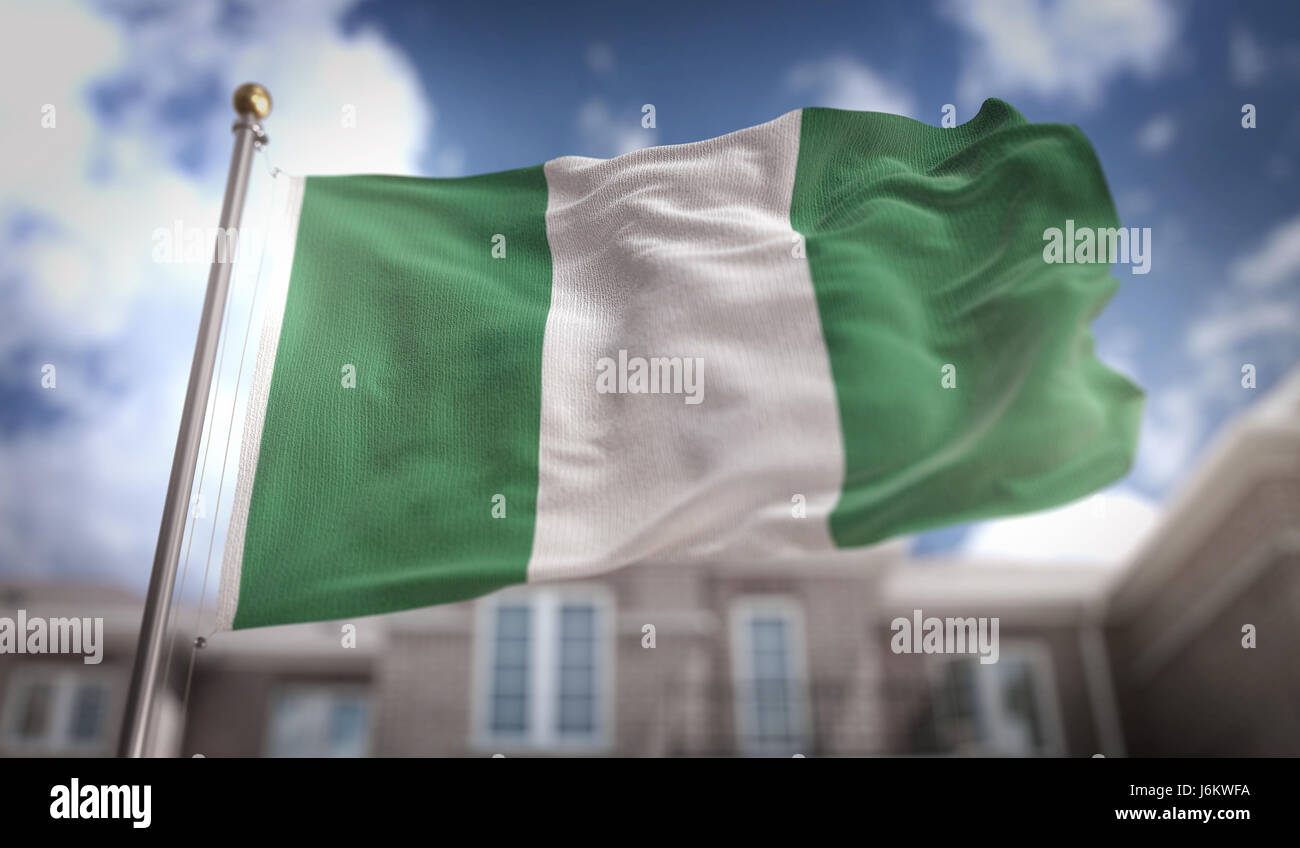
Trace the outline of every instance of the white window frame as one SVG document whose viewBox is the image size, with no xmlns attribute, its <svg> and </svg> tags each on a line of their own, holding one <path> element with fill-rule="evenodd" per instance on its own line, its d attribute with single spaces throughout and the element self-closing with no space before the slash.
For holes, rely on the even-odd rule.
<svg viewBox="0 0 1300 848">
<path fill-rule="evenodd" d="M 1062 756 L 1065 752 L 1063 722 L 1050 646 L 1042 639 L 1001 640 L 998 663 L 980 663 L 978 655 L 966 654 L 931 655 L 931 692 L 937 694 L 943 690 L 945 665 L 955 661 L 972 662 L 976 671 L 973 677 L 977 710 L 976 718 L 979 737 L 976 742 L 982 753 L 1010 756 Z M 1008 658 L 1024 661 L 1030 668 L 1035 705 L 1042 724 L 1043 743 L 1027 752 L 1012 749 L 1010 721 L 1003 704 L 998 665 Z"/>
<path fill-rule="evenodd" d="M 805 621 L 801 604 L 793 597 L 781 595 L 748 595 L 734 599 L 730 606 L 730 632 L 734 714 L 738 746 L 743 753 L 755 755 L 795 754 L 812 743 Z M 754 682 L 752 634 L 752 621 L 758 617 L 783 619 L 787 635 L 789 656 L 788 697 L 792 724 L 798 739 L 793 743 L 777 740 L 766 742 L 758 737 L 757 701 L 751 697 Z"/>
<path fill-rule="evenodd" d="M 367 719 L 364 742 L 360 757 L 369 757 L 373 752 L 375 728 L 376 702 L 367 686 L 355 683 L 304 683 L 280 683 L 272 687 L 266 708 L 266 719 L 264 723 L 262 751 L 266 758 L 279 756 L 274 751 L 275 712 L 278 701 L 285 696 L 324 695 L 332 697 L 349 696 L 360 696 L 367 704 Z"/>
<path fill-rule="evenodd" d="M 85 756 L 112 753 L 121 719 L 122 679 L 118 670 L 87 666 L 76 668 L 43 663 L 15 671 L 10 677 L 6 689 L 3 713 L 0 713 L 0 738 L 6 751 L 28 754 L 49 754 L 70 753 Z M 91 683 L 104 688 L 106 701 L 98 736 L 92 741 L 75 743 L 68 734 L 75 696 L 80 684 Z M 17 730 L 17 711 L 34 685 L 50 683 L 54 689 L 46 737 L 35 739 L 23 736 Z"/>
<path fill-rule="evenodd" d="M 615 660 L 615 607 L 611 593 L 602 586 L 582 584 L 506 589 L 476 603 L 473 694 L 471 708 L 472 719 L 470 745 L 474 748 L 497 753 L 561 752 L 570 753 L 595 753 L 609 749 L 614 742 Z M 588 736 L 561 735 L 556 728 L 558 700 L 560 609 L 567 603 L 590 605 L 596 610 L 595 654 L 595 730 Z M 517 605 L 530 608 L 528 707 L 528 724 L 524 734 L 496 733 L 491 726 L 497 609 Z"/>
</svg>

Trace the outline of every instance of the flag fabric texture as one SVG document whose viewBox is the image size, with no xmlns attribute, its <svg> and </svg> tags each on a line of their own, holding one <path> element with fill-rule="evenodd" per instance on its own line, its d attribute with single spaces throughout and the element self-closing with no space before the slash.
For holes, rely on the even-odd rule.
<svg viewBox="0 0 1300 848">
<path fill-rule="evenodd" d="M 219 625 L 237 628 L 374 614 L 471 598 L 510 584 L 596 575 L 639 562 L 757 559 L 790 561 L 949 523 L 1046 508 L 1090 493 L 1125 474 L 1133 458 L 1143 393 L 1095 358 L 1089 324 L 1118 286 L 1106 263 L 1048 264 L 1042 234 L 1049 227 L 1118 227 L 1114 206 L 1094 150 L 1077 127 L 1031 123 L 1002 101 L 989 100 L 968 124 L 939 129 L 896 115 L 809 108 L 712 140 L 640 150 L 610 160 L 564 156 L 538 167 L 455 179 L 360 176 L 292 178 L 284 195 L 247 415 L 220 589 Z"/>
</svg>

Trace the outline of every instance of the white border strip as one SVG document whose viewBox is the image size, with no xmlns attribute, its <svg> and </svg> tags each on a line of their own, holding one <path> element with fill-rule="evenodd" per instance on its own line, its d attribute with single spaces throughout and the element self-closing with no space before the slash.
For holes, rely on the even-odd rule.
<svg viewBox="0 0 1300 848">
<path fill-rule="evenodd" d="M 272 232 L 267 247 L 273 265 L 266 281 L 267 287 L 259 346 L 246 407 L 245 425 L 241 443 L 237 481 L 224 548 L 216 620 L 217 630 L 231 630 L 237 609 L 248 515 L 272 377 L 294 259 L 305 181 L 303 177 L 287 177 L 288 184 L 283 203 L 272 214 Z"/>
</svg>

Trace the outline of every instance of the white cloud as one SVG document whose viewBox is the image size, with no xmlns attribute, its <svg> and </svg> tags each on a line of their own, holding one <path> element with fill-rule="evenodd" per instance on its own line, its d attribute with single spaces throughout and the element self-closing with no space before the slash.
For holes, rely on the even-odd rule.
<svg viewBox="0 0 1300 848">
<path fill-rule="evenodd" d="M 1117 371 L 1140 385 L 1141 381 L 1141 373 L 1138 366 L 1142 337 L 1140 330 L 1134 326 L 1124 326 L 1105 333 L 1098 333 L 1096 340 L 1096 356 L 1110 368 Z"/>
<path fill-rule="evenodd" d="M 7 161 L 30 161 L 34 150 L 43 158 L 40 168 L 9 169 L 0 190 L 0 208 L 12 214 L 17 208 L 49 221 L 57 231 L 33 241 L 8 259 L 8 268 L 35 283 L 29 309 L 50 316 L 47 334 L 69 329 L 81 341 L 118 335 L 135 296 L 154 284 L 176 285 L 175 276 L 141 265 L 152 247 L 150 234 L 179 218 L 192 225 L 215 226 L 230 143 L 229 91 L 248 78 L 265 82 L 276 102 L 267 129 L 272 139 L 269 153 L 278 165 L 294 173 L 412 172 L 432 118 L 422 99 L 413 68 L 373 33 L 363 32 L 344 42 L 334 21 L 345 5 L 298 2 L 261 15 L 248 31 L 262 36 L 235 38 L 217 32 L 220 5 L 214 2 L 169 6 L 169 14 L 148 16 L 127 30 L 72 4 L 41 4 L 30 22 L 20 17 L 3 30 L 0 55 L 32 78 L 56 80 L 34 99 L 30 88 L 10 85 L 0 95 L 5 114 L 14 116 L 0 150 Z M 118 125 L 102 124 L 87 99 L 91 84 L 118 80 L 135 87 Z M 196 116 L 167 116 L 165 104 L 199 91 L 214 79 L 221 105 Z M 176 170 L 172 156 L 195 143 L 210 144 L 213 151 L 200 175 Z M 35 102 L 48 100 L 58 107 L 56 129 L 41 128 Z M 344 130 L 340 114 L 348 103 L 357 106 L 357 128 Z M 108 172 L 103 180 L 87 178 L 96 166 Z"/>
<path fill-rule="evenodd" d="M 634 112 L 628 111 L 620 117 L 614 114 L 603 99 L 594 98 L 585 102 L 579 110 L 577 122 L 579 130 L 588 148 L 588 155 L 599 156 L 616 156 L 654 145 L 657 134 L 656 130 L 643 127 L 640 107 Z"/>
<path fill-rule="evenodd" d="M 1149 215 L 1156 210 L 1156 196 L 1150 191 L 1141 187 L 1125 190 L 1116 195 L 1115 202 L 1122 221 L 1127 223 Z"/>
<path fill-rule="evenodd" d="M 1255 365 L 1262 387 L 1294 365 L 1300 355 L 1300 300 L 1296 296 L 1300 275 L 1300 216 L 1276 225 L 1255 250 L 1229 262 L 1227 276 L 1233 284 L 1216 293 L 1185 327 L 1182 338 L 1182 378 L 1150 397 L 1144 419 L 1135 478 L 1158 491 L 1175 482 L 1188 471 L 1194 454 L 1217 414 L 1235 412 L 1255 399 L 1254 393 L 1241 387 L 1241 368 L 1246 362 Z"/>
<path fill-rule="evenodd" d="M 1168 149 L 1177 137 L 1177 124 L 1171 115 L 1161 114 L 1152 118 L 1142 126 L 1137 135 L 1137 144 L 1140 150 L 1149 154 L 1156 154 L 1161 153 Z"/>
<path fill-rule="evenodd" d="M 1247 341 L 1271 334 L 1288 334 L 1300 337 L 1300 303 L 1284 300 L 1251 302 L 1243 298 L 1241 305 L 1231 309 L 1220 309 L 1193 322 L 1187 332 L 1187 347 L 1194 356 L 1207 357 Z"/>
<path fill-rule="evenodd" d="M 1266 236 L 1258 249 L 1250 254 L 1239 258 L 1231 265 L 1230 274 L 1235 282 L 1255 289 L 1271 289 L 1284 282 L 1300 280 L 1300 214 L 1274 227 Z"/>
<path fill-rule="evenodd" d="M 8 78 L 28 81 L 0 90 L 0 113 L 6 118 L 0 156 L 28 167 L 7 169 L 0 185 L 0 231 L 10 232 L 17 221 L 39 221 L 32 234 L 0 245 L 0 278 L 15 281 L 0 312 L 0 357 L 8 384 L 28 385 L 53 416 L 37 417 L 0 443 L 0 571 L 46 576 L 75 572 L 142 583 L 148 576 L 208 267 L 152 263 L 153 230 L 180 219 L 190 226 L 216 227 L 231 142 L 229 92 L 249 78 L 265 83 L 276 101 L 267 125 L 274 163 L 294 173 L 414 172 L 434 119 L 409 61 L 371 30 L 344 37 L 339 24 L 350 2 L 305 2 L 247 7 L 254 18 L 233 34 L 219 2 L 159 6 L 125 24 L 116 11 L 141 12 L 143 5 L 88 6 L 52 0 L 9 10 L 0 37 L 0 60 Z M 257 161 L 244 221 L 255 227 L 265 212 L 269 184 L 264 163 Z M 121 107 L 110 121 L 92 106 L 91 91 L 105 85 L 121 87 Z M 58 366 L 58 388 L 39 391 L 40 362 Z M 236 268 L 235 302 L 245 298 L 253 267 Z M 45 102 L 57 106 L 55 129 L 41 128 L 40 109 Z M 345 129 L 340 117 L 345 104 L 356 106 L 356 129 Z M 227 366 L 235 368 L 243 327 L 233 324 L 234 357 Z"/>
<path fill-rule="evenodd" d="M 1252 86 L 1282 82 L 1291 83 L 1300 75 L 1300 41 L 1293 40 L 1268 44 L 1259 38 L 1245 25 L 1239 23 L 1233 26 L 1227 42 L 1228 78 L 1238 87 L 1247 88 Z"/>
<path fill-rule="evenodd" d="M 983 523 L 974 528 L 963 547 L 963 552 L 975 559 L 990 559 L 1051 565 L 1061 563 L 1118 565 L 1134 552 L 1158 519 L 1158 510 L 1153 503 L 1133 492 L 1114 488 L 1060 507 L 1027 515 Z"/>
<path fill-rule="evenodd" d="M 805 105 L 836 108 L 850 110 L 882 112 L 920 118 L 914 99 L 902 88 L 887 81 L 871 68 L 847 56 L 834 56 L 818 61 L 797 65 L 787 74 L 786 84 L 792 91 L 813 91 L 813 101 Z"/>
<path fill-rule="evenodd" d="M 611 46 L 604 42 L 594 42 L 587 46 L 584 56 L 587 66 L 594 73 L 600 75 L 608 73 L 613 69 L 615 61 L 615 55 Z"/>
<path fill-rule="evenodd" d="M 455 145 L 444 147 L 435 158 L 435 172 L 432 176 L 447 177 L 457 177 L 465 175 L 467 154 L 464 149 Z"/>
<path fill-rule="evenodd" d="M 1148 398 L 1139 435 L 1139 450 L 1134 474 L 1135 478 L 1153 489 L 1162 490 L 1178 480 L 1188 470 L 1192 456 L 1206 429 L 1206 417 L 1203 399 L 1193 387 L 1176 386 L 1157 392 Z"/>
<path fill-rule="evenodd" d="M 1163 72 L 1173 60 L 1180 22 L 1174 7 L 1165 0 L 1061 0 L 1052 3 L 1039 0 L 950 0 L 943 6 L 945 13 L 965 31 L 971 40 L 959 79 L 959 95 L 968 105 L 990 97 L 1011 97 L 1023 91 L 1044 98 L 1067 97 L 1086 107 L 1100 104 L 1105 86 L 1127 72 L 1149 79 Z"/>
<path fill-rule="evenodd" d="M 1247 86 L 1255 84 L 1262 80 L 1266 74 L 1268 62 L 1264 48 L 1245 26 L 1234 26 L 1228 42 L 1228 60 L 1230 77 L 1237 86 Z"/>
<path fill-rule="evenodd" d="M 1269 159 L 1265 168 L 1265 173 L 1269 180 L 1278 182 L 1290 180 L 1294 174 L 1295 169 L 1291 160 L 1282 154 L 1274 154 Z"/>
</svg>

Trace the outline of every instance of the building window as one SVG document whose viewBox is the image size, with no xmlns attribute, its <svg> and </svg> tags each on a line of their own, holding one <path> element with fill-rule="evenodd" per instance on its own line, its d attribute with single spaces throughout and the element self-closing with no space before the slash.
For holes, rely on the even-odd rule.
<svg viewBox="0 0 1300 848">
<path fill-rule="evenodd" d="M 987 753 L 1005 755 L 1048 755 L 1062 752 L 1060 722 L 1049 655 L 1042 646 L 1027 644 L 1009 646 L 1004 644 L 997 663 L 982 664 L 976 656 L 955 656 L 939 658 L 934 681 L 935 736 L 944 750 L 951 753 Z"/>
<path fill-rule="evenodd" d="M 77 686 L 72 697 L 72 707 L 67 734 L 75 746 L 83 746 L 93 744 L 104 734 L 104 720 L 107 710 L 107 689 L 104 685 L 84 682 Z"/>
<path fill-rule="evenodd" d="M 370 704 L 365 692 L 354 687 L 295 687 L 278 692 L 273 696 L 268 731 L 268 754 L 274 757 L 363 757 L 370 752 Z"/>
<path fill-rule="evenodd" d="M 108 753 L 116 730 L 110 710 L 116 690 L 116 677 L 110 673 L 67 671 L 41 669 L 15 675 L 9 687 L 3 718 L 3 739 L 6 748 L 31 753 L 78 753 L 83 755 Z"/>
<path fill-rule="evenodd" d="M 515 591 L 480 603 L 478 632 L 488 638 L 480 638 L 478 699 L 480 708 L 475 710 L 477 742 L 484 747 L 522 749 L 591 749 L 608 745 L 612 660 L 612 615 L 607 595 L 580 587 Z"/>
<path fill-rule="evenodd" d="M 596 730 L 596 683 L 598 671 L 596 663 L 596 607 L 590 603 L 565 603 L 559 608 L 560 635 L 558 658 L 558 733 L 562 736 L 590 737 Z"/>
<path fill-rule="evenodd" d="M 808 712 L 802 617 L 799 606 L 792 599 L 776 597 L 754 597 L 737 600 L 732 611 L 732 647 L 735 711 L 740 748 L 747 753 L 798 753 L 808 745 L 807 716 Z"/>
<path fill-rule="evenodd" d="M 503 605 L 496 610 L 494 645 L 495 649 L 492 676 L 491 727 L 494 734 L 505 735 L 523 735 L 528 731 L 531 642 L 531 609 L 526 605 Z"/>
</svg>

